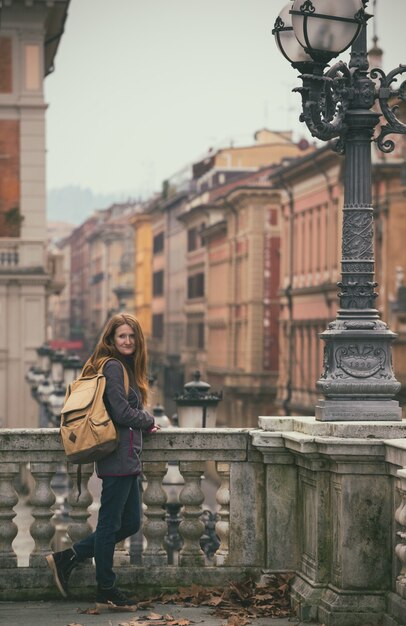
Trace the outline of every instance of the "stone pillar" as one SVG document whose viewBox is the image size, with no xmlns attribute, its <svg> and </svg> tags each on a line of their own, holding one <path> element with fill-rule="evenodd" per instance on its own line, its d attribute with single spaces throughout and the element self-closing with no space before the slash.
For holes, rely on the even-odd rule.
<svg viewBox="0 0 406 626">
<path fill-rule="evenodd" d="M 367 623 L 375 624 L 379 623 L 386 608 L 386 593 L 390 590 L 392 553 L 391 546 L 391 527 L 392 515 L 390 479 L 386 474 L 383 442 L 371 442 L 362 440 L 350 450 L 350 444 L 346 442 L 337 442 L 334 446 L 330 446 L 331 480 L 330 488 L 331 506 L 331 567 L 329 588 L 323 596 L 317 617 L 327 624 L 336 624 L 339 615 L 342 623 L 350 626 Z"/>
<path fill-rule="evenodd" d="M 395 496 L 397 503 L 395 514 L 395 526 L 394 531 L 395 543 L 394 582 L 393 587 L 394 591 L 389 594 L 387 615 L 385 615 L 385 626 L 396 626 L 403 624 L 406 614 L 406 468 L 396 471 L 395 488 Z M 404 450 L 395 451 L 396 454 L 403 457 L 401 463 L 406 463 L 406 447 L 403 440 L 402 442 Z M 394 450 L 391 450 L 391 456 L 393 456 Z"/>
<path fill-rule="evenodd" d="M 298 524 L 297 519 L 297 469 L 294 456 L 285 448 L 283 440 L 280 434 L 258 432 L 253 433 L 253 445 L 261 452 L 265 468 L 266 510 L 265 531 L 266 559 L 265 566 L 268 573 L 288 571 L 294 571 L 298 568 L 299 562 L 297 535 Z"/>
<path fill-rule="evenodd" d="M 405 437 L 406 423 L 383 422 L 321 423 L 312 418 L 298 418 L 260 418 L 260 425 L 270 431 L 254 436 L 254 444 L 263 452 L 265 461 L 275 459 L 273 466 L 282 449 L 294 457 L 298 472 L 296 501 L 298 526 L 284 542 L 282 523 L 290 534 L 286 517 L 268 525 L 267 545 L 276 546 L 279 542 L 281 554 L 290 539 L 296 541 L 300 557 L 292 590 L 292 605 L 302 621 L 315 620 L 327 626 L 348 626 L 381 625 L 387 608 L 387 599 L 390 591 L 393 555 L 393 498 L 386 458 L 386 439 Z M 278 474 L 273 473 L 273 479 L 267 483 L 268 514 L 273 511 L 273 522 L 277 520 L 275 493 L 289 493 L 289 488 L 276 482 Z M 290 495 L 294 497 L 294 470 L 290 472 Z M 398 550 L 403 559 L 403 548 Z M 271 551 L 278 553 L 275 546 Z"/>
<path fill-rule="evenodd" d="M 231 464 L 230 473 L 230 540 L 228 566 L 249 566 L 264 567 L 266 550 L 265 531 L 265 473 L 261 455 L 250 444 L 247 453 L 247 462 Z"/>
</svg>

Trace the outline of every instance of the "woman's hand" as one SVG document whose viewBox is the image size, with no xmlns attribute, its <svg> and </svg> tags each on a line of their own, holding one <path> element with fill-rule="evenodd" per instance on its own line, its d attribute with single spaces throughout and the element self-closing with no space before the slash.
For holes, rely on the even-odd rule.
<svg viewBox="0 0 406 626">
<path fill-rule="evenodd" d="M 145 432 L 150 433 L 154 433 L 160 430 L 160 426 L 156 424 L 154 424 Z"/>
</svg>

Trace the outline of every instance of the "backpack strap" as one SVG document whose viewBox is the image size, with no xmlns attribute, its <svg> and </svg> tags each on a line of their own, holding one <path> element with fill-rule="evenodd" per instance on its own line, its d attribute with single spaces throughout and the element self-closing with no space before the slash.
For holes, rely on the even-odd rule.
<svg viewBox="0 0 406 626">
<path fill-rule="evenodd" d="M 129 390 L 129 379 L 128 374 L 124 365 L 119 361 L 113 357 L 104 357 L 104 358 L 100 360 L 100 363 L 98 371 L 100 373 L 102 373 L 103 368 L 106 362 L 110 360 L 115 360 L 121 363 L 123 371 L 124 381 L 124 386 L 126 394 L 126 396 L 128 396 Z"/>
<path fill-rule="evenodd" d="M 77 473 L 77 489 L 78 493 L 77 498 L 78 502 L 81 494 L 81 481 L 82 477 L 81 464 L 78 464 Z M 129 378 L 125 366 L 121 363 L 123 370 L 124 381 L 124 385 L 126 396 L 128 396 L 129 390 Z M 97 373 L 102 373 L 103 368 L 106 362 L 113 359 L 119 361 L 113 357 L 106 357 L 101 359 L 99 368 Z M 69 394 L 70 392 L 70 385 L 69 387 Z"/>
</svg>

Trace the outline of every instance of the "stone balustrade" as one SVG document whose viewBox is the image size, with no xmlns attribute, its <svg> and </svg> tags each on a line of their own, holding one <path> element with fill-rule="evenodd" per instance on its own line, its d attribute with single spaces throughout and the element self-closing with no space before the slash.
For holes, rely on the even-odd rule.
<svg viewBox="0 0 406 626">
<path fill-rule="evenodd" d="M 0 243 L 0 268 L 5 269 L 17 267 L 19 264 L 19 255 L 18 240 L 12 238 L 8 239 L 4 238 Z"/>
<path fill-rule="evenodd" d="M 30 268 L 33 271 L 43 270 L 46 257 L 46 251 L 44 242 L 36 240 L 21 239 L 16 237 L 0 239 L 0 270 L 4 272 L 8 271 L 12 272 L 17 269 L 23 267 L 26 269 Z"/>
<path fill-rule="evenodd" d="M 249 576 L 264 580 L 275 572 L 295 572 L 291 595 L 293 605 L 301 620 L 317 620 L 327 626 L 404 626 L 406 611 L 406 423 L 325 423 L 298 418 L 260 418 L 258 430 L 232 429 L 168 429 L 144 438 L 143 535 L 135 547 L 117 546 L 115 558 L 120 584 L 125 590 L 146 589 L 151 592 L 193 583 L 216 586 Z M 51 429 L 0 430 L 0 600 L 56 597 L 57 593 L 44 559 L 54 541 L 58 517 L 55 513 L 54 480 L 64 462 L 58 431 Z M 93 467 L 84 465 L 81 496 L 77 499 L 76 466 L 68 466 L 67 471 L 72 486 L 68 494 L 69 518 L 63 529 L 65 540 L 73 542 L 88 534 L 94 515 L 94 485 L 99 483 L 92 475 Z M 29 501 L 32 521 L 29 531 L 33 546 L 27 564 L 19 565 L 12 545 L 20 532 L 15 522 L 15 509 L 22 505 L 15 487 L 22 466 L 28 465 L 32 479 Z M 203 511 L 209 499 L 216 510 L 215 527 L 218 549 L 209 560 L 202 549 L 205 530 Z M 71 587 L 74 597 L 90 597 L 94 592 L 93 564 L 87 562 L 75 571 Z M 167 513 L 175 503 L 176 515 L 171 521 Z M 173 540 L 173 528 L 179 529 L 178 542 Z M 170 552 L 168 545 L 175 546 L 176 558 Z M 216 476 L 216 482 L 201 477 Z"/>
<path fill-rule="evenodd" d="M 257 577 L 265 565 L 264 530 L 263 464 L 261 455 L 251 446 L 249 430 L 227 429 L 205 430 L 169 429 L 144 438 L 143 464 L 144 486 L 143 495 L 144 515 L 141 565 L 134 567 L 122 545 L 117 560 L 120 565 L 120 579 L 125 587 L 131 587 L 135 579 L 139 585 L 171 587 L 196 581 L 216 585 L 251 574 Z M 57 519 L 55 512 L 56 497 L 52 485 L 58 471 L 65 462 L 58 431 L 54 429 L 16 430 L 0 430 L 0 599 L 52 597 L 55 590 L 44 558 L 54 544 Z M 82 466 L 82 485 L 79 499 L 76 483 L 76 466 L 69 464 L 67 468 L 71 486 L 67 498 L 70 519 L 65 526 L 66 546 L 83 538 L 91 531 L 89 520 L 94 498 L 89 488 L 89 481 L 93 473 L 93 465 Z M 19 497 L 15 487 L 22 466 L 28 466 L 33 480 L 29 501 L 32 522 L 29 531 L 34 544 L 27 567 L 19 566 L 13 543 L 19 531 L 14 519 Z M 204 485 L 209 482 L 214 488 L 211 505 L 219 509 L 216 530 L 219 537 L 220 548 L 212 561 L 207 559 L 200 544 L 206 528 L 202 521 L 203 505 L 205 500 Z M 165 541 L 168 531 L 166 508 L 168 493 L 179 500 L 179 533 L 182 540 L 176 566 L 169 564 Z M 94 585 L 94 575 L 89 575 L 90 564 L 81 567 L 72 585 L 73 594 L 86 596 Z M 218 483 L 202 478 L 205 473 L 209 476 L 215 474 Z"/>
</svg>

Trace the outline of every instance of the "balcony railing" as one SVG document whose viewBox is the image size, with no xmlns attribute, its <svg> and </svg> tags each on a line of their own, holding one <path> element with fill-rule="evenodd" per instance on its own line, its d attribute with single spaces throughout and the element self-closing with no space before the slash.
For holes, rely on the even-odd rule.
<svg viewBox="0 0 406 626">
<path fill-rule="evenodd" d="M 142 530 L 144 538 L 138 546 L 141 554 L 135 556 L 120 546 L 115 556 L 120 565 L 120 580 L 125 588 L 132 585 L 162 588 L 199 582 L 216 585 L 231 579 L 239 579 L 250 574 L 258 578 L 265 565 L 263 467 L 260 454 L 253 449 L 248 430 L 222 429 L 210 430 L 170 429 L 144 439 L 143 474 L 145 479 L 143 495 L 144 517 Z M 0 430 L 0 577 L 6 576 L 5 584 L 0 584 L 0 599 L 39 598 L 52 597 L 55 593 L 45 557 L 53 547 L 66 547 L 86 536 L 91 530 L 89 518 L 95 505 L 94 497 L 89 488 L 89 480 L 93 473 L 93 465 L 82 466 L 82 495 L 77 499 L 76 466 L 67 465 L 70 486 L 67 498 L 69 517 L 67 524 L 61 524 L 60 511 L 56 511 L 55 479 L 66 465 L 57 429 L 37 429 L 33 430 Z M 28 467 L 33 480 L 27 506 L 32 517 L 29 531 L 33 544 L 27 566 L 20 566 L 12 544 L 20 532 L 14 521 L 15 508 L 19 509 L 28 496 L 19 496 L 15 488 L 22 467 Z M 216 511 L 216 531 L 219 547 L 210 561 L 202 548 L 206 528 L 202 522 L 203 504 L 206 499 Z M 176 565 L 171 565 L 173 554 L 168 548 L 168 499 L 173 503 L 173 497 L 178 498 L 178 524 L 181 543 Z M 73 594 L 87 596 L 95 580 L 88 570 L 92 564 L 81 566 L 72 583 Z M 206 485 L 211 487 L 211 495 L 203 492 Z M 215 473 L 216 482 L 209 478 Z"/>
<path fill-rule="evenodd" d="M 19 266 L 19 248 L 18 244 L 15 239 L 6 239 L 2 238 L 4 239 L 0 239 L 0 269 L 14 268 Z"/>
<path fill-rule="evenodd" d="M 291 596 L 302 620 L 316 619 L 335 626 L 334 610 L 349 616 L 350 624 L 380 623 L 390 615 L 390 624 L 401 624 L 406 608 L 406 443 L 404 424 L 389 426 L 377 422 L 374 435 L 370 425 L 347 425 L 347 437 L 338 436 L 339 425 L 316 423 L 310 418 L 259 418 L 264 430 L 230 429 L 167 429 L 145 438 L 143 456 L 143 515 L 142 536 L 116 548 L 115 561 L 121 587 L 125 590 L 147 590 L 151 593 L 194 583 L 213 586 L 248 577 L 259 579 L 263 573 L 296 571 Z M 66 466 L 58 429 L 12 430 L 0 429 L 0 600 L 39 599 L 58 597 L 44 557 L 51 551 L 85 538 L 94 523 L 99 486 L 91 465 L 83 467 L 82 493 L 77 500 L 76 466 Z M 75 572 L 70 587 L 75 598 L 87 597 L 94 592 L 93 563 L 82 564 Z M 204 510 L 215 512 L 210 521 L 217 538 L 214 554 L 203 550 L 207 536 Z M 66 519 L 61 515 L 60 491 L 55 479 L 68 478 Z M 29 468 L 29 495 L 19 495 L 20 468 Z M 22 512 L 31 518 L 25 538 L 17 524 Z M 16 553 L 29 537 L 30 546 L 22 564 Z M 383 438 L 392 428 L 391 439 Z M 170 516 L 172 504 L 176 515 Z"/>
<path fill-rule="evenodd" d="M 4 272 L 8 270 L 10 272 L 23 269 L 28 270 L 43 271 L 45 267 L 45 245 L 43 241 L 39 240 L 32 240 L 10 237 L 8 238 L 0 237 L 0 271 Z"/>
</svg>

